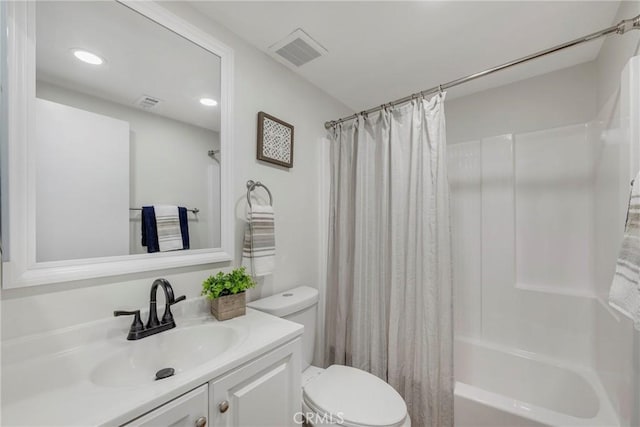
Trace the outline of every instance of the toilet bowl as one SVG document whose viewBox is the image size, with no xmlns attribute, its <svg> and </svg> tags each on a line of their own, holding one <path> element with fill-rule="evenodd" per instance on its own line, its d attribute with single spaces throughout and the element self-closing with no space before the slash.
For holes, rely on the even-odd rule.
<svg viewBox="0 0 640 427">
<path fill-rule="evenodd" d="M 332 365 L 325 369 L 312 366 L 315 339 L 318 291 L 313 288 L 303 286 L 246 304 L 251 308 L 293 321 L 304 325 L 302 373 L 302 413 L 307 424 L 316 427 L 334 426 L 355 427 L 410 427 L 411 423 L 404 400 L 391 386 L 376 376 L 356 368 L 338 365 Z"/>
<path fill-rule="evenodd" d="M 303 373 L 303 412 L 307 414 L 307 422 L 316 427 L 332 425 L 355 427 L 366 426 L 407 427 L 411 425 L 407 412 L 406 404 L 398 393 L 389 385 L 377 377 L 364 371 L 355 368 L 338 365 L 332 365 L 326 369 L 322 369 L 312 366 L 308 367 Z"/>
</svg>

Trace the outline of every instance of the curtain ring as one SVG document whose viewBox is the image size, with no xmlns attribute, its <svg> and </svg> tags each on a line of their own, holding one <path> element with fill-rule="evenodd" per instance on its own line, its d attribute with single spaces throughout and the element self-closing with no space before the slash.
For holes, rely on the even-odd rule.
<svg viewBox="0 0 640 427">
<path fill-rule="evenodd" d="M 442 95 L 443 93 L 442 85 L 441 83 L 438 87 L 439 91 L 439 94 Z"/>
</svg>

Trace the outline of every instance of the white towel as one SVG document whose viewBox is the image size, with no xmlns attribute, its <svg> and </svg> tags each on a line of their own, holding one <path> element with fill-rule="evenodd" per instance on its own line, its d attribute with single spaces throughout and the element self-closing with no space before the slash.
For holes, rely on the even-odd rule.
<svg viewBox="0 0 640 427">
<path fill-rule="evenodd" d="M 243 259 L 242 264 L 254 277 L 268 275 L 273 273 L 275 266 L 275 236 L 274 213 L 272 206 L 268 205 L 257 205 L 254 203 L 247 214 L 247 224 L 245 230 L 243 249 Z"/>
<path fill-rule="evenodd" d="M 615 274 L 609 296 L 609 302 L 611 306 L 632 319 L 636 330 L 640 330 L 640 173 L 633 182 L 629 203 L 624 236 L 621 249 L 617 261 Z"/>
<path fill-rule="evenodd" d="M 183 243 L 179 219 L 179 212 L 177 206 L 167 205 L 154 205 L 154 209 L 156 220 L 159 247 L 159 251 L 163 252 L 183 249 Z"/>
</svg>

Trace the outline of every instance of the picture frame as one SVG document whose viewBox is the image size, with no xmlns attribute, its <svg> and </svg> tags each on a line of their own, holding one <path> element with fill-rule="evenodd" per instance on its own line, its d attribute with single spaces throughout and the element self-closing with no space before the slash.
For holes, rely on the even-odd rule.
<svg viewBox="0 0 640 427">
<path fill-rule="evenodd" d="M 293 168 L 294 140 L 294 126 L 262 111 L 258 113 L 257 159 L 288 168 Z"/>
</svg>

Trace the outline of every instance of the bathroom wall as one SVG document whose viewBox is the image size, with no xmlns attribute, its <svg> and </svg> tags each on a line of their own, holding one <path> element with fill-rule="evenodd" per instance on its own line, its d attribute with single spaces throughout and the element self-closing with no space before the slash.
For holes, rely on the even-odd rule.
<svg viewBox="0 0 640 427">
<path fill-rule="evenodd" d="M 141 213 L 137 211 L 128 212 L 128 207 L 138 207 L 155 204 L 170 204 L 200 209 L 198 216 L 188 212 L 191 250 L 220 246 L 220 180 L 218 163 L 207 154 L 208 150 L 219 148 L 219 133 L 214 131 L 178 121 L 149 112 L 108 101 L 42 81 L 38 81 L 36 91 L 38 97 L 126 121 L 130 124 L 131 165 L 130 170 L 130 195 L 126 212 L 127 222 L 126 251 L 119 255 L 146 253 L 146 248 L 141 245 Z"/>
<path fill-rule="evenodd" d="M 8 163 L 8 142 L 7 144 L 8 131 L 7 120 L 8 122 L 7 101 L 7 91 L 3 90 L 0 93 L 0 171 L 7 171 Z M 6 77 L 7 79 L 7 61 L 6 48 L 7 36 L 6 32 L 0 32 L 0 84 L 3 88 L 7 86 Z M 8 207 L 4 204 L 0 204 L 0 236 L 4 236 L 8 240 Z M 8 190 L 8 183 L 3 172 L 0 175 L 0 194 L 7 194 Z M 5 28 L 6 13 L 4 4 L 0 4 L 0 27 Z M 2 247 L 2 254 L 0 254 L 0 258 L 4 260 L 8 253 L 7 249 Z"/>
<path fill-rule="evenodd" d="M 111 316 L 114 309 L 138 308 L 147 307 L 151 281 L 158 277 L 165 277 L 172 283 L 177 293 L 193 297 L 199 295 L 202 280 L 219 269 L 239 265 L 245 213 L 246 180 L 258 179 L 268 185 L 273 194 L 276 214 L 277 267 L 274 275 L 260 281 L 258 288 L 250 293 L 251 299 L 303 284 L 317 287 L 319 282 L 319 250 L 321 238 L 319 231 L 319 205 L 318 200 L 321 139 L 325 136 L 324 121 L 352 113 L 348 108 L 225 29 L 221 24 L 210 21 L 188 5 L 177 2 L 162 2 L 163 5 L 233 48 L 235 57 L 233 168 L 234 172 L 234 184 L 236 253 L 232 264 L 209 265 L 64 284 L 2 291 L 2 339 L 60 328 Z M 258 111 L 264 111 L 295 125 L 295 155 L 293 169 L 285 169 L 256 161 L 256 139 L 257 115 Z M 130 321 L 123 318 L 123 328 Z"/>
<path fill-rule="evenodd" d="M 629 193 L 629 183 L 640 169 L 639 159 L 640 141 L 640 56 L 636 56 L 629 61 L 618 79 L 618 87 L 599 113 L 594 134 L 598 152 L 595 174 L 595 200 L 597 257 L 595 265 L 597 302 L 594 322 L 595 338 L 594 347 L 596 368 L 613 404 L 618 410 L 623 426 L 638 425 L 640 419 L 634 409 L 640 406 L 640 362 L 637 351 L 640 335 L 634 331 L 631 321 L 610 307 L 607 302 L 609 290 L 614 272 L 616 259 L 622 239 Z"/>
<path fill-rule="evenodd" d="M 596 116 L 596 94 L 593 88 L 596 83 L 596 70 L 595 63 L 589 62 L 481 92 L 460 98 L 450 98 L 446 104 L 447 124 L 447 142 L 451 144 L 473 140 L 479 137 L 499 135 L 516 132 L 528 132 L 587 122 Z M 455 96 L 455 87 L 450 93 Z"/>
<path fill-rule="evenodd" d="M 592 365 L 593 272 L 589 269 L 594 257 L 593 222 L 593 145 L 589 139 L 588 123 L 595 115 L 595 63 L 588 63 L 450 101 L 446 105 L 449 148 L 449 173 L 452 193 L 456 334 L 486 339 L 513 347 L 588 366 Z"/>
<path fill-rule="evenodd" d="M 34 141 L 36 152 L 36 227 L 38 231 L 36 241 L 36 259 L 41 262 L 108 256 L 124 255 L 129 253 L 129 177 L 130 151 L 130 126 L 129 122 L 42 99 L 36 99 L 34 109 L 37 125 Z"/>
<path fill-rule="evenodd" d="M 640 426 L 640 333 L 634 331 L 630 321 L 612 310 L 606 302 L 612 274 L 615 268 L 615 260 L 622 236 L 630 181 L 640 166 L 640 125 L 638 121 L 640 104 L 640 60 L 636 58 L 629 64 L 630 57 L 640 55 L 640 31 L 633 31 L 623 36 L 607 38 L 596 60 L 597 82 L 597 128 L 594 136 L 598 150 L 595 186 L 596 240 L 598 251 L 596 258 L 596 289 L 598 301 L 595 307 L 594 327 L 595 333 L 594 348 L 595 366 L 612 403 L 619 413 L 622 426 Z M 616 21 L 640 15 L 640 1 L 622 1 L 617 13 Z"/>
<path fill-rule="evenodd" d="M 611 96 L 619 90 L 620 74 L 630 58 L 640 53 L 640 31 L 635 30 L 627 33 L 619 37 L 614 36 L 606 38 L 595 61 L 597 76 L 597 100 L 598 112 L 607 103 Z M 640 2 L 636 1 L 621 1 L 614 22 L 616 23 L 624 19 L 628 19 L 640 15 Z"/>
</svg>

